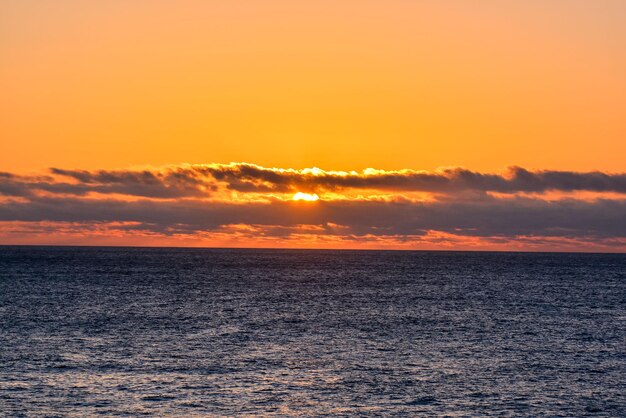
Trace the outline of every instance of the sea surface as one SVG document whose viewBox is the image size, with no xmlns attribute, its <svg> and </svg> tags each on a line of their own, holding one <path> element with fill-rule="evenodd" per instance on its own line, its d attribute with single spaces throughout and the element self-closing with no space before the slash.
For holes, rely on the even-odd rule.
<svg viewBox="0 0 626 418">
<path fill-rule="evenodd" d="M 429 252 L 33 247 L 0 247 L 0 416 L 330 416 L 571 416 L 626 417 L 626 255 L 598 254 Z"/>
</svg>

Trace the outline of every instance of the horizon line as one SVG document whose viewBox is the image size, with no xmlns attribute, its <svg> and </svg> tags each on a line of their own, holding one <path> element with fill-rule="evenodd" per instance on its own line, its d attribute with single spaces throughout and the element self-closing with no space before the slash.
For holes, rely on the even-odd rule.
<svg viewBox="0 0 626 418">
<path fill-rule="evenodd" d="M 282 251 L 312 251 L 365 252 L 431 252 L 480 253 L 509 253 L 532 254 L 589 254 L 626 255 L 624 251 L 609 252 L 589 251 L 582 250 L 578 251 L 557 251 L 509 250 L 482 250 L 478 249 L 472 250 L 422 249 L 396 249 L 354 248 L 327 248 L 321 247 L 317 248 L 295 247 L 222 247 L 200 246 L 176 246 L 122 245 L 83 245 L 61 244 L 0 244 L 0 248 L 7 247 L 28 247 L 51 248 L 91 248 L 89 249 L 108 248 L 137 249 L 187 249 L 191 250 L 195 249 L 212 250 L 259 250 Z"/>
</svg>

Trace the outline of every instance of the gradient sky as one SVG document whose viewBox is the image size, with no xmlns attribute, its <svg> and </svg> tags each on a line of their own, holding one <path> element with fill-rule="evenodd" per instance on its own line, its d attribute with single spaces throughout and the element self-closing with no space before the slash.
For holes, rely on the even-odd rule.
<svg viewBox="0 0 626 418">
<path fill-rule="evenodd" d="M 0 243 L 94 243 L 176 245 L 206 245 L 605 250 L 625 251 L 623 174 L 626 168 L 626 3 L 620 0 L 432 1 L 286 1 L 55 1 L 5 0 L 0 3 L 0 191 Z M 307 166 L 350 173 L 368 186 L 314 184 L 299 180 L 280 187 L 266 177 L 250 179 L 242 164 L 227 179 L 215 177 L 215 167 L 225 167 L 233 160 L 276 174 L 276 167 L 301 173 Z M 480 187 L 456 180 L 459 171 L 440 171 L 439 167 L 465 167 L 472 176 L 500 177 L 517 185 L 511 189 Z M 191 216 L 220 218 L 220 222 L 184 225 L 168 210 L 152 221 L 142 211 L 174 207 Z M 422 170 L 444 177 L 436 187 L 422 184 L 406 188 L 406 174 Z M 370 166 L 402 179 L 393 185 L 370 184 Z M 407 225 L 396 225 L 387 218 L 401 216 L 387 207 L 409 204 Z M 525 173 L 551 180 L 537 189 L 515 181 Z M 247 208 L 237 219 L 216 213 L 216 204 Z M 308 191 L 321 197 L 317 202 L 292 202 L 293 193 Z M 543 219 L 521 231 L 511 227 L 534 215 Z M 447 223 L 432 214 L 443 207 L 451 212 Z M 473 218 L 468 207 L 490 207 Z M 137 192 L 137 184 L 167 191 Z M 121 204 L 134 215 L 109 208 Z M 575 183 L 554 182 L 566 177 Z"/>
</svg>

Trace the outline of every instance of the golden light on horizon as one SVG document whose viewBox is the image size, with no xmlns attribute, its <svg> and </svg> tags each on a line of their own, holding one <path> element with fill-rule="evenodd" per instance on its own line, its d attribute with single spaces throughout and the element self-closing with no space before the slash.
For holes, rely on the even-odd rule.
<svg viewBox="0 0 626 418">
<path fill-rule="evenodd" d="M 319 196 L 316 194 L 305 193 L 301 192 L 296 192 L 292 198 L 292 200 L 297 201 L 307 201 L 311 202 L 319 200 Z"/>
</svg>

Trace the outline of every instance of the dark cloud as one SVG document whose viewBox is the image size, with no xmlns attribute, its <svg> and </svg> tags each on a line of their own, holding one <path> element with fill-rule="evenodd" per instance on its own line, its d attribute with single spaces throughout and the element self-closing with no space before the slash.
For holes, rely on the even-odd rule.
<svg viewBox="0 0 626 418">
<path fill-rule="evenodd" d="M 367 170 L 360 172 L 329 172 L 317 169 L 300 170 L 269 168 L 243 163 L 230 164 L 185 165 L 146 170 L 105 170 L 91 171 L 54 168 L 50 170 L 54 177 L 25 177 L 7 173 L 0 173 L 0 194 L 11 196 L 28 196 L 37 191 L 59 194 L 84 195 L 88 193 L 122 194 L 131 196 L 170 199 L 185 197 L 207 197 L 220 188 L 242 192 L 275 193 L 342 191 L 353 189 L 374 189 L 389 193 L 408 191 L 420 191 L 441 194 L 455 194 L 471 192 L 493 192 L 506 193 L 559 191 L 563 192 L 582 191 L 626 193 L 626 174 L 614 174 L 598 172 L 542 171 L 531 171 L 518 167 L 511 167 L 506 174 L 481 173 L 460 168 L 455 168 L 432 172 L 408 170 L 393 171 Z"/>
<path fill-rule="evenodd" d="M 0 172 L 0 194 L 6 197 L 0 202 L 0 222 L 22 221 L 36 226 L 42 222 L 61 222 L 95 226 L 116 223 L 116 229 L 166 235 L 230 231 L 237 225 L 247 226 L 258 237 L 278 238 L 301 234 L 331 235 L 349 240 L 374 239 L 391 236 L 400 241 L 428 235 L 434 231 L 464 237 L 475 237 L 492 241 L 515 239 L 539 242 L 556 237 L 594 242 L 614 242 L 617 247 L 626 239 L 626 197 L 587 200 L 562 197 L 556 200 L 541 199 L 541 191 L 582 191 L 626 193 L 626 175 L 596 172 L 530 171 L 518 167 L 512 168 L 504 175 L 474 172 L 459 168 L 433 172 L 403 171 L 326 172 L 318 169 L 300 170 L 266 168 L 250 164 L 234 164 L 188 165 L 147 170 L 94 171 L 53 169 L 47 176 L 25 176 Z M 387 196 L 388 200 L 346 199 L 320 201 L 313 203 L 286 201 L 270 198 L 264 202 L 244 200 L 240 202 L 206 198 L 221 190 L 237 190 L 243 193 L 250 192 L 341 191 L 350 189 L 374 189 Z M 437 193 L 437 201 L 417 202 L 393 195 L 403 191 L 424 191 Z M 539 197 L 523 197 L 519 192 L 537 192 Z M 506 199 L 486 192 L 511 194 Z M 132 196 L 134 199 L 120 198 L 116 195 Z M 110 195 L 105 198 L 92 193 Z"/>
<path fill-rule="evenodd" d="M 240 190 L 249 190 L 255 185 L 279 191 L 311 191 L 348 189 L 353 188 L 404 191 L 449 192 L 465 190 L 475 190 L 507 193 L 524 192 L 543 192 L 552 190 L 563 191 L 585 191 L 626 193 L 626 174 L 610 174 L 599 172 L 531 171 L 518 167 L 511 167 L 506 175 L 481 173 L 459 168 L 453 168 L 435 172 L 428 172 L 409 170 L 392 171 L 366 170 L 360 173 L 354 172 L 343 173 L 307 170 L 285 170 L 266 168 L 250 164 L 237 164 L 209 166 L 205 170 L 218 180 L 226 182 L 231 189 Z"/>
<path fill-rule="evenodd" d="M 56 194 L 85 195 L 89 193 L 116 194 L 131 196 L 167 199 L 187 197 L 206 197 L 216 190 L 216 186 L 211 178 L 203 178 L 192 175 L 186 170 L 180 169 L 170 169 L 165 172 L 135 171 L 99 171 L 95 172 L 68 170 L 52 168 L 51 173 L 74 182 L 61 181 L 57 178 L 47 177 L 32 177 L 13 175 L 6 173 L 0 173 L 5 175 L 0 175 L 0 195 L 25 197 L 41 191 Z"/>
<path fill-rule="evenodd" d="M 227 225 L 237 224 L 260 225 L 278 227 L 294 227 L 302 225 L 314 225 L 330 230 L 328 225 L 339 225 L 338 233 L 349 235 L 418 235 L 430 230 L 442 231 L 453 234 L 478 237 L 548 236 L 622 238 L 626 237 L 626 202 L 621 200 L 601 200 L 590 202 L 573 200 L 549 201 L 524 198 L 487 200 L 474 202 L 433 202 L 429 203 L 366 201 L 332 201 L 310 204 L 293 202 L 249 203 L 242 204 L 218 202 L 182 201 L 139 201 L 99 200 L 72 198 L 37 198 L 27 202 L 11 202 L 0 205 L 0 221 L 122 222 L 138 222 L 151 231 L 159 233 L 192 233 L 200 231 L 215 231 Z"/>
</svg>

